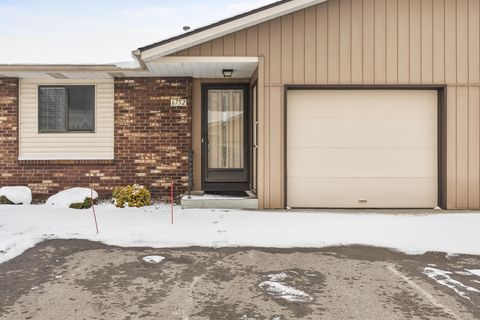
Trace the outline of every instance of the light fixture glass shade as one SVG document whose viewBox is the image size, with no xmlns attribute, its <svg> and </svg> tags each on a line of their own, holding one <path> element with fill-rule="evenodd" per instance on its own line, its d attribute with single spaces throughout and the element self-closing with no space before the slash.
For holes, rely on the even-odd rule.
<svg viewBox="0 0 480 320">
<path fill-rule="evenodd" d="M 222 72 L 224 78 L 231 78 L 233 74 L 233 69 L 223 69 Z"/>
</svg>

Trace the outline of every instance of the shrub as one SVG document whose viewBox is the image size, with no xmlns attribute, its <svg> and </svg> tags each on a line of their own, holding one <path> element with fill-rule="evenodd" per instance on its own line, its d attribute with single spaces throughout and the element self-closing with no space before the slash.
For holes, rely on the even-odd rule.
<svg viewBox="0 0 480 320">
<path fill-rule="evenodd" d="M 68 207 L 75 209 L 86 209 L 90 208 L 93 204 L 96 204 L 96 199 L 94 200 L 90 199 L 92 198 L 87 197 L 83 202 L 77 203 L 73 203 Z"/>
<path fill-rule="evenodd" d="M 114 200 L 114 203 L 117 207 L 124 208 L 125 206 L 130 207 L 142 207 L 151 204 L 151 196 L 149 190 L 143 186 L 136 184 L 127 186 L 114 188 L 112 196 Z"/>
<path fill-rule="evenodd" d="M 1 197 L 0 195 L 0 204 L 12 204 L 14 203 L 10 201 L 7 197 L 2 195 Z"/>
</svg>

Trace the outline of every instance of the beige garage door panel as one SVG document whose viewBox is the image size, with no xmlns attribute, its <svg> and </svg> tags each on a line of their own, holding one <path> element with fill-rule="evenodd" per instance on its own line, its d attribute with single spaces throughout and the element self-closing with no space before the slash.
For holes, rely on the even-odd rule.
<svg viewBox="0 0 480 320">
<path fill-rule="evenodd" d="M 288 206 L 295 208 L 323 207 L 330 208 L 340 207 L 347 208 L 400 208 L 404 207 L 411 208 L 430 208 L 437 203 L 437 197 L 435 192 L 425 192 L 425 190 L 436 190 L 437 186 L 437 182 L 435 178 L 362 178 L 358 179 L 354 178 L 346 178 L 342 179 L 334 178 L 330 178 L 296 179 L 289 179 L 290 187 L 288 197 Z"/>
<path fill-rule="evenodd" d="M 376 147 L 388 145 L 390 147 L 437 147 L 433 143 L 435 142 L 436 128 L 437 124 L 435 119 L 428 120 L 424 119 L 398 118 L 400 119 L 378 118 L 373 119 L 337 118 L 308 118 L 291 116 L 293 117 L 288 118 L 289 134 L 289 146 L 294 147 L 310 147 L 314 146 L 333 147 Z M 331 139 L 331 132 L 336 132 L 336 139 Z M 313 128 L 315 128 L 315 134 L 311 134 Z"/>
<path fill-rule="evenodd" d="M 287 205 L 291 207 L 359 207 L 411 208 L 434 207 L 437 203 L 437 95 L 435 90 L 290 90 L 287 97 Z"/>
<path fill-rule="evenodd" d="M 418 118 L 431 119 L 432 114 L 430 108 L 425 108 L 425 105 L 436 105 L 437 92 L 433 90 L 290 90 L 288 99 L 299 103 L 295 105 L 295 116 L 331 118 L 364 118 L 368 119 L 375 118 Z M 340 104 L 342 108 L 337 108 Z"/>
<path fill-rule="evenodd" d="M 435 153 L 435 149 L 417 148 L 289 148 L 287 162 L 296 164 L 288 172 L 288 176 L 295 177 L 380 177 L 435 177 L 437 173 L 437 158 Z"/>
</svg>

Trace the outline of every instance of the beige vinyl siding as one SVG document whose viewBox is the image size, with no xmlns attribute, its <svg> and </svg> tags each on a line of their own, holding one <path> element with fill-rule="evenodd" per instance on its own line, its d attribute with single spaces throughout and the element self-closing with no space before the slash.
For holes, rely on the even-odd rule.
<svg viewBox="0 0 480 320">
<path fill-rule="evenodd" d="M 113 79 L 101 80 L 69 80 L 63 79 L 59 80 L 45 79 L 21 79 L 19 90 L 19 160 L 40 160 L 44 159 L 53 160 L 64 159 L 68 160 L 97 159 L 114 159 L 114 88 Z M 38 85 L 95 85 L 95 133 L 38 133 Z"/>
<path fill-rule="evenodd" d="M 260 204 L 266 208 L 279 208 L 284 206 L 284 174 L 283 157 L 284 131 L 283 114 L 284 85 L 296 83 L 325 84 L 447 84 L 447 208 L 480 208 L 480 118 L 480 69 L 479 32 L 480 0 L 330 0 L 316 6 L 249 28 L 246 33 L 239 32 L 211 41 L 212 55 L 227 55 L 243 54 L 246 45 L 248 55 L 263 57 L 259 71 L 265 87 L 259 92 L 260 128 L 263 132 L 260 148 L 262 152 L 259 161 L 259 191 Z M 198 55 L 202 53 L 198 46 L 177 54 Z M 258 43 L 252 47 L 247 44 L 254 42 Z"/>
</svg>

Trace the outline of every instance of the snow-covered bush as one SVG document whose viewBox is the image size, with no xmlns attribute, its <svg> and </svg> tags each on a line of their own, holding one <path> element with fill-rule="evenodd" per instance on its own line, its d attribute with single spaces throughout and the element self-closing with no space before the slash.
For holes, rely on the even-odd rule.
<svg viewBox="0 0 480 320">
<path fill-rule="evenodd" d="M 31 190 L 27 187 L 19 186 L 6 186 L 1 188 L 0 189 L 0 204 L 30 204 L 32 200 L 32 194 Z"/>
<path fill-rule="evenodd" d="M 98 193 L 90 188 L 83 188 L 77 187 L 75 188 L 67 189 L 60 192 L 52 196 L 47 200 L 46 205 L 54 205 L 68 208 L 73 204 L 81 203 L 83 205 L 87 198 L 94 199 L 98 199 Z"/>
<path fill-rule="evenodd" d="M 151 204 L 151 196 L 149 190 L 141 185 L 136 184 L 127 186 L 114 188 L 112 196 L 114 201 L 114 203 L 117 207 L 124 208 L 125 206 L 130 207 L 142 207 Z"/>
</svg>

